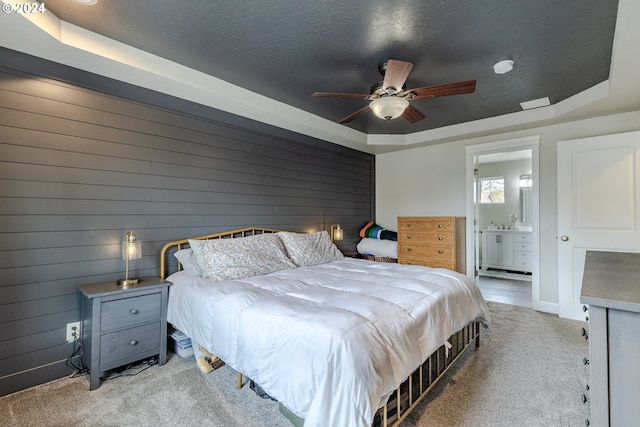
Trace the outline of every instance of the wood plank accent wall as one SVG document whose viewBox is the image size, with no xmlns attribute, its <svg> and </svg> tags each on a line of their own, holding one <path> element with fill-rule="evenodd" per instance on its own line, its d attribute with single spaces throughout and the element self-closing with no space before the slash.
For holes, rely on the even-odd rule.
<svg viewBox="0 0 640 427">
<path fill-rule="evenodd" d="M 65 343 L 65 324 L 81 319 L 81 300 L 75 287 L 82 284 L 118 279 L 124 275 L 119 243 L 131 228 L 143 243 L 143 259 L 131 262 L 132 276 L 159 275 L 159 251 L 167 241 L 255 225 L 295 231 L 327 230 L 338 222 L 345 230 L 344 248 L 354 249 L 359 228 L 374 216 L 374 156 L 204 107 L 7 50 L 0 49 L 0 61 L 0 396 L 69 374 L 65 361 L 72 354 L 72 344 Z"/>
</svg>

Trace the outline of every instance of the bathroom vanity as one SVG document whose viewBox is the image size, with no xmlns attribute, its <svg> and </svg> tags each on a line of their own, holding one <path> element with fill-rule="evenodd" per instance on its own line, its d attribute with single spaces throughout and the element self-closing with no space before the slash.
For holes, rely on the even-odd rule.
<svg viewBox="0 0 640 427">
<path fill-rule="evenodd" d="M 513 230 L 503 230 L 505 229 L 491 230 L 483 230 L 482 247 L 482 269 L 494 268 L 504 270 L 524 272 L 528 273 L 532 272 L 532 256 L 533 244 L 531 231 Z"/>
</svg>

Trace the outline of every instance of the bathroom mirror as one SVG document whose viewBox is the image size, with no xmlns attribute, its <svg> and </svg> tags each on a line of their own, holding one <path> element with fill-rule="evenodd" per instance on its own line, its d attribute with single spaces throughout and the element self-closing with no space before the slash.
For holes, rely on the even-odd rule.
<svg viewBox="0 0 640 427">
<path fill-rule="evenodd" d="M 520 195 L 519 193 L 520 220 L 522 223 L 526 223 L 531 222 L 532 208 L 532 175 L 528 174 L 520 175 L 519 179 Z"/>
<path fill-rule="evenodd" d="M 531 222 L 532 218 L 532 187 L 525 187 L 520 189 L 520 196 L 519 194 L 520 202 L 520 222 L 525 223 Z"/>
</svg>

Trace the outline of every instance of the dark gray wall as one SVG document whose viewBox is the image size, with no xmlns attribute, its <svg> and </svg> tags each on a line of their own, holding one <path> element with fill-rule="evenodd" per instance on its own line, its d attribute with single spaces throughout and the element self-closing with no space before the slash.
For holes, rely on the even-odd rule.
<svg viewBox="0 0 640 427">
<path fill-rule="evenodd" d="M 344 249 L 354 249 L 358 229 L 374 216 L 374 156 L 256 122 L 0 48 L 0 395 L 64 376 L 70 371 L 65 363 L 73 348 L 65 340 L 66 323 L 80 320 L 81 301 L 76 289 L 77 285 L 122 278 L 125 263 L 120 257 L 120 243 L 128 229 L 132 229 L 143 243 L 143 258 L 130 263 L 135 276 L 159 275 L 159 251 L 167 241 L 255 225 L 294 231 L 328 230 L 332 224 L 340 223 L 345 230 Z"/>
</svg>

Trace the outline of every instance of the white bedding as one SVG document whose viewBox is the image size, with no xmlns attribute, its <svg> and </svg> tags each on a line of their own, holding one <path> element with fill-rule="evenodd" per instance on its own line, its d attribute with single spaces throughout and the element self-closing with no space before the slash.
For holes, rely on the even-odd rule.
<svg viewBox="0 0 640 427">
<path fill-rule="evenodd" d="M 473 320 L 489 321 L 489 311 L 479 290 L 469 277 L 447 270 L 346 258 L 342 260 L 310 267 L 302 267 L 239 280 L 216 282 L 178 272 L 167 279 L 175 284 L 170 288 L 168 321 L 225 361 L 228 365 L 257 382 L 268 393 L 305 421 L 305 427 L 336 426 L 346 427 L 369 426 L 377 410 L 391 392 L 454 332 Z"/>
<path fill-rule="evenodd" d="M 385 257 L 397 259 L 398 257 L 398 241 L 385 240 L 370 238 L 363 238 L 356 246 L 358 253 L 366 255 L 371 255 L 381 257 Z"/>
</svg>

